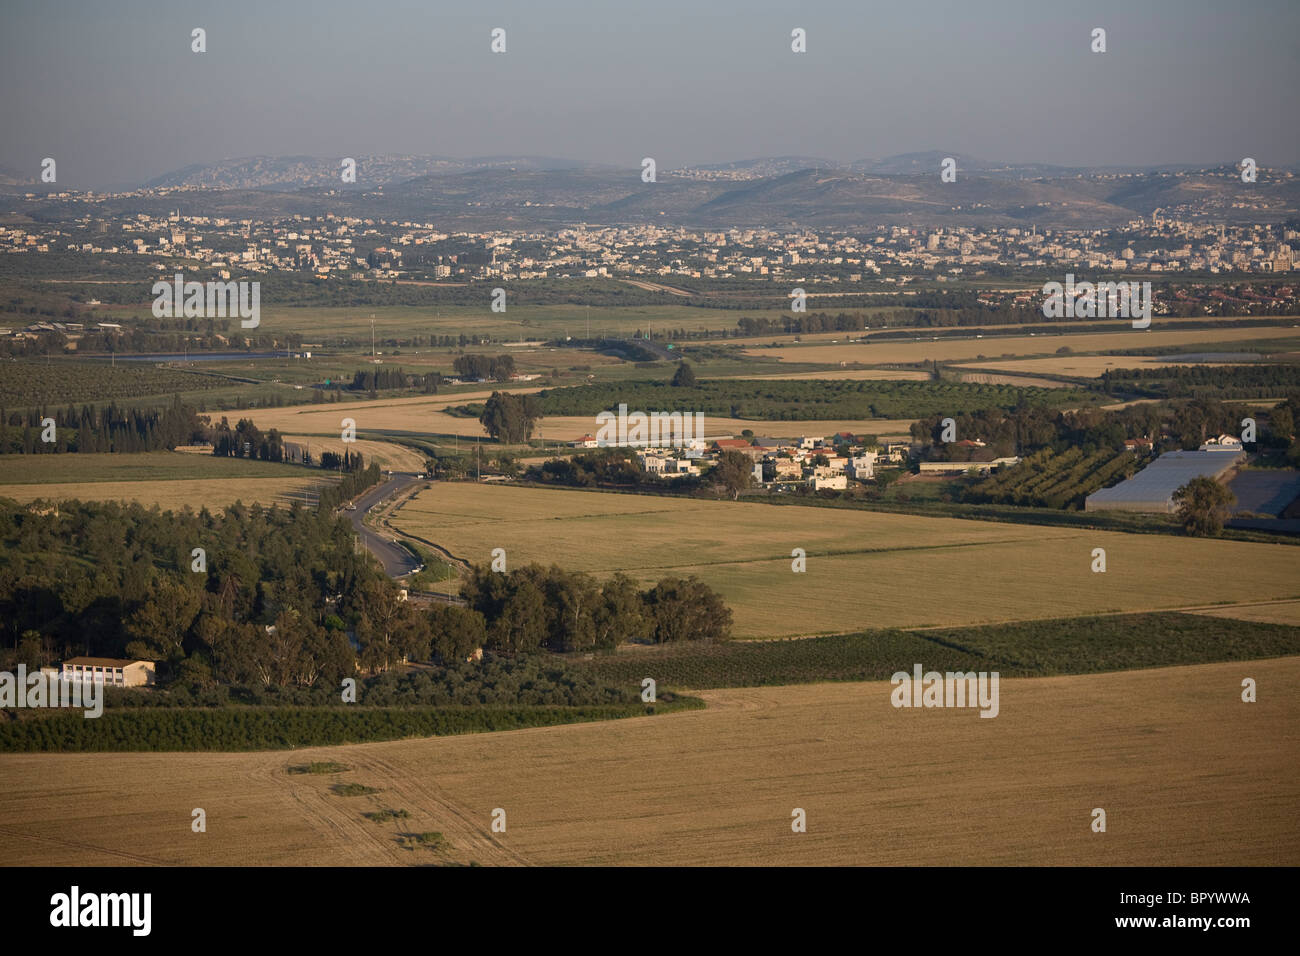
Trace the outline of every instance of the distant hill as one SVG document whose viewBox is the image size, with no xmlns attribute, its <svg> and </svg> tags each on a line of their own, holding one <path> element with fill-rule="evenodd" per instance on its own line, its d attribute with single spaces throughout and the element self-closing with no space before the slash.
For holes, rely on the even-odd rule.
<svg viewBox="0 0 1300 956">
<path fill-rule="evenodd" d="M 695 173 L 723 173 L 754 178 L 768 177 L 806 169 L 823 169 L 842 168 L 846 165 L 823 158 L 795 156 L 763 158 L 712 164 L 702 164 L 684 167 L 673 171 L 688 175 Z"/>
<path fill-rule="evenodd" d="M 901 154 L 876 160 L 860 160 L 848 165 L 851 170 L 872 175 L 938 175 L 943 160 L 950 157 L 955 159 L 959 178 L 963 175 L 1000 176 L 1015 178 L 1031 178 L 1056 177 L 1081 173 L 1082 169 L 1041 164 L 1014 164 L 987 161 L 952 151 L 932 150 Z"/>
<path fill-rule="evenodd" d="M 186 168 L 153 181 L 153 186 L 205 187 L 165 196 L 128 196 L 103 200 L 105 213 L 156 212 L 179 208 L 190 214 L 250 217 L 334 214 L 436 222 L 449 229 L 555 228 L 578 222 L 615 225 L 650 223 L 705 228 L 753 227 L 860 228 L 880 225 L 1025 226 L 1107 228 L 1159 212 L 1166 217 L 1227 223 L 1279 221 L 1300 216 L 1300 180 L 1290 171 L 1261 169 L 1256 184 L 1242 184 L 1236 167 L 1186 171 L 1064 170 L 1054 167 L 993 164 L 957 154 L 957 182 L 940 182 L 941 151 L 932 151 L 839 165 L 808 157 L 760 159 L 658 172 L 657 183 L 643 183 L 639 163 L 620 168 L 538 157 L 488 157 L 469 159 L 393 156 L 358 156 L 358 183 L 342 185 L 334 161 L 307 157 L 253 157 Z M 9 207 L 24 188 L 0 186 Z M 51 200 L 40 214 L 59 216 L 59 201 Z"/>
<path fill-rule="evenodd" d="M 38 182 L 39 178 L 38 173 L 26 174 L 7 166 L 0 165 L 0 186 L 32 186 Z"/>
<path fill-rule="evenodd" d="M 342 156 L 329 158 L 301 156 L 278 157 L 254 156 L 189 166 L 160 176 L 144 184 L 146 188 L 198 186 L 221 189 L 291 189 L 317 187 L 345 187 L 341 179 Z M 357 183 L 351 188 L 360 190 L 382 186 L 430 175 L 446 175 L 481 169 L 500 168 L 528 171 L 569 169 L 586 165 L 575 161 L 540 157 L 521 157 L 507 156 L 460 159 L 431 156 L 390 155 L 352 155 L 357 164 Z"/>
</svg>

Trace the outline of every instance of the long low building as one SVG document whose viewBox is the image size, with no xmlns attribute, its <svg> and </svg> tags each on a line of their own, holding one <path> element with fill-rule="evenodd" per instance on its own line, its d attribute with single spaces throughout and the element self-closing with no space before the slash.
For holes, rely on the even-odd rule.
<svg viewBox="0 0 1300 956">
<path fill-rule="evenodd" d="M 107 686 L 125 687 L 152 686 L 156 681 L 156 666 L 153 661 L 92 657 L 74 657 L 63 662 L 60 676 L 64 681 L 101 682 Z"/>
<path fill-rule="evenodd" d="M 1022 460 L 1018 457 L 1004 457 L 988 461 L 950 461 L 922 462 L 918 465 L 920 474 L 966 474 L 973 471 L 982 474 L 987 474 L 994 470 L 1015 465 Z"/>
<path fill-rule="evenodd" d="M 1207 477 L 1218 480 L 1244 460 L 1246 456 L 1239 451 L 1221 450 L 1217 451 L 1182 451 L 1166 452 L 1134 476 L 1112 487 L 1094 492 L 1085 499 L 1085 511 L 1122 511 L 1142 513 L 1172 513 L 1177 509 L 1172 497 L 1175 491 L 1196 477 Z"/>
</svg>

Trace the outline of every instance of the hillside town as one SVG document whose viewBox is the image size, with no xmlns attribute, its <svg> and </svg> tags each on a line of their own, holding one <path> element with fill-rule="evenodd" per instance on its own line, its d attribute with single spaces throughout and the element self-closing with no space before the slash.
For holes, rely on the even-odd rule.
<svg viewBox="0 0 1300 956">
<path fill-rule="evenodd" d="M 144 256 L 159 273 L 173 270 L 178 259 L 220 273 L 306 272 L 323 278 L 439 281 L 556 279 L 609 277 L 653 279 L 748 279 L 849 285 L 873 281 L 903 285 L 918 278 L 946 280 L 991 274 L 1009 268 L 1169 273 L 1287 273 L 1295 270 L 1298 231 L 1283 224 L 1234 225 L 1153 215 L 1113 229 L 882 226 L 850 230 L 733 228 L 713 230 L 646 224 L 611 226 L 578 225 L 546 231 L 449 231 L 435 223 L 333 215 L 284 217 L 261 220 L 194 215 L 180 211 L 191 199 L 184 190 L 162 190 L 174 207 L 166 216 L 141 213 L 121 217 L 105 214 L 90 197 L 79 197 L 72 210 L 86 209 L 62 222 L 0 226 L 0 252 L 19 255 Z"/>
</svg>

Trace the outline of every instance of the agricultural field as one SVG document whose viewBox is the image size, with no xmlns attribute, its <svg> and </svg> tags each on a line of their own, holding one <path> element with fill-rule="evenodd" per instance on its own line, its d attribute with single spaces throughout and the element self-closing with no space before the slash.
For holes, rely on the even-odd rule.
<svg viewBox="0 0 1300 956">
<path fill-rule="evenodd" d="M 1096 393 L 946 382 L 888 381 L 854 381 L 785 382 L 724 379 L 704 381 L 691 388 L 670 387 L 658 382 L 632 382 L 546 390 L 540 397 L 542 412 L 555 416 L 592 415 L 626 402 L 629 409 L 699 411 L 711 417 L 731 417 L 761 421 L 816 418 L 875 418 L 894 419 L 969 412 L 982 409 L 1014 407 L 1020 401 L 1033 405 L 1086 404 L 1096 400 Z"/>
<path fill-rule="evenodd" d="M 313 497 L 322 485 L 339 479 L 335 473 L 293 465 L 172 452 L 156 452 L 136 454 L 61 454 L 0 456 L 0 495 L 23 503 L 41 499 L 55 501 L 74 499 L 134 501 L 166 510 L 206 507 L 215 511 L 241 499 L 245 504 L 286 505 L 295 498 Z"/>
<path fill-rule="evenodd" d="M 1067 508 L 1080 509 L 1086 496 L 1102 488 L 1108 487 L 1137 473 L 1145 461 L 1129 451 L 1104 448 L 1087 455 L 1076 445 L 1058 454 L 1049 448 L 1041 450 L 1016 465 L 1000 469 L 994 474 L 970 486 L 962 496 L 965 501 L 1058 509 Z"/>
<path fill-rule="evenodd" d="M 397 471 L 422 472 L 427 458 L 423 455 L 397 443 L 359 439 L 354 442 L 344 443 L 340 437 L 323 438 L 301 435 L 285 435 L 285 441 L 304 447 L 311 453 L 313 461 L 319 462 L 321 452 L 332 452 L 341 455 L 345 452 L 362 455 L 366 463 L 376 462 L 381 469 Z"/>
<path fill-rule="evenodd" d="M 0 865 L 411 865 L 415 864 L 550 865 L 1297 865 L 1300 839 L 1292 811 L 1300 796 L 1293 746 L 1300 697 L 1262 691 L 1258 703 L 1243 707 L 1238 690 L 1245 675 L 1267 688 L 1292 688 L 1300 678 L 1300 656 L 1084 676 L 1001 680 L 999 717 L 989 721 L 963 709 L 893 709 L 887 681 L 708 691 L 706 710 L 608 722 L 395 742 L 247 754 L 0 754 Z M 190 807 L 206 808 L 211 840 L 190 833 Z M 1090 832 L 1091 808 L 1108 809 L 1108 835 Z M 507 812 L 508 832 L 491 834 L 490 813 L 499 806 Z M 808 812 L 807 833 L 790 832 L 793 807 Z M 86 806 L 86 779 L 98 780 L 93 809 Z"/>
<path fill-rule="evenodd" d="M 1218 345 L 1231 342 L 1245 347 L 1253 342 L 1289 341 L 1291 349 L 1300 347 L 1300 331 L 1285 335 L 1276 327 L 1236 329 L 1175 330 L 1162 329 L 1157 322 L 1148 330 L 1125 329 L 1123 320 L 1116 320 L 1120 330 L 1112 333 L 1099 333 L 1020 336 L 990 336 L 980 339 L 933 339 L 917 341 L 881 340 L 865 343 L 791 345 L 782 343 L 774 347 L 746 347 L 745 354 L 757 356 L 774 356 L 789 362 L 832 364 L 844 362 L 874 365 L 889 363 L 913 363 L 933 360 L 973 362 L 979 360 L 980 367 L 987 367 L 988 362 L 982 358 L 1053 356 L 1059 348 L 1068 347 L 1075 352 L 1101 352 L 1141 348 L 1183 348 L 1194 345 Z"/>
<path fill-rule="evenodd" d="M 619 652 L 573 662 L 602 683 L 634 686 L 645 674 L 653 675 L 659 688 L 694 694 L 700 689 L 846 681 L 884 680 L 922 660 L 930 670 L 997 671 L 1003 678 L 1055 676 L 1290 656 L 1300 653 L 1300 629 L 1294 622 L 1219 618 L 1214 611 L 1185 613 L 1122 614 L 968 627 L 960 626 L 909 631 L 871 630 L 854 634 L 784 640 L 734 641 L 710 644 L 624 645 Z M 1287 605 L 1274 603 L 1243 609 L 1247 612 L 1285 609 Z"/>
<path fill-rule="evenodd" d="M 673 305 L 607 306 L 510 304 L 506 313 L 494 313 L 490 308 L 492 283 L 482 284 L 482 306 L 447 305 L 338 308 L 330 307 L 291 307 L 263 304 L 261 328 L 276 334 L 300 333 L 307 341 L 318 341 L 327 329 L 329 337 L 352 336 L 357 344 L 369 344 L 372 314 L 376 339 L 409 337 L 413 335 L 459 335 L 463 333 L 515 341 L 570 337 L 586 338 L 589 321 L 592 338 L 606 336 L 627 337 L 647 328 L 682 328 L 692 332 L 736 327 L 736 312 Z"/>
<path fill-rule="evenodd" d="M 1017 375 L 961 370 L 958 376 L 960 381 L 970 383 L 996 385 L 1009 385 L 1025 387 L 1052 388 L 1060 388 L 1067 387 L 1068 383 L 1045 378 L 1040 378 L 1023 375 Z"/>
<path fill-rule="evenodd" d="M 180 479 L 203 479 L 284 478 L 294 476 L 321 478 L 323 473 L 292 465 L 239 458 L 219 458 L 209 454 L 160 451 L 128 454 L 49 454 L 0 456 L 0 485 L 51 483 L 77 483 L 175 480 Z"/>
<path fill-rule="evenodd" d="M 0 495 L 21 502 L 40 500 L 59 501 L 76 499 L 86 501 L 135 501 L 147 507 L 156 506 L 163 510 L 179 511 L 188 506 L 195 509 L 205 506 L 214 512 L 235 503 L 288 506 L 293 500 L 312 500 L 323 483 L 332 479 L 327 472 L 313 478 L 205 479 L 192 480 L 56 483 L 0 485 Z"/>
<path fill-rule="evenodd" d="M 1246 604 L 1225 608 L 1216 608 L 1193 612 L 1203 615 L 1243 621 L 1274 623 L 1300 627 L 1300 601 L 1279 601 L 1253 604 Z"/>
<path fill-rule="evenodd" d="M 1190 365 L 1217 367 L 1228 363 L 1204 363 L 1183 361 L 1155 356 L 1102 355 L 1066 355 L 1049 358 L 1002 360 L 993 359 L 982 362 L 955 366 L 959 370 L 980 369 L 996 370 L 1011 373 L 1021 372 L 1042 375 L 1057 375 L 1076 378 L 1099 378 L 1104 372 L 1123 369 L 1167 367 Z"/>
<path fill-rule="evenodd" d="M 960 327 L 946 326 L 891 326 L 887 329 L 878 325 L 867 331 L 840 331 L 799 333 L 798 337 L 802 343 L 818 343 L 843 342 L 850 338 L 856 340 L 865 335 L 879 335 L 886 330 L 889 334 L 912 332 L 918 337 L 928 337 L 965 328 L 973 334 L 984 334 L 988 338 L 1014 331 L 1017 325 L 993 325 Z M 1153 316 L 1153 329 L 1162 329 L 1195 323 L 1218 322 L 1224 323 L 1249 322 L 1255 327 L 1270 327 L 1275 330 L 1292 328 L 1300 319 L 1295 316 L 1241 317 L 1211 317 Z M 764 332 L 738 339 L 746 344 L 755 339 L 773 342 L 773 332 Z M 736 344 L 738 340 L 732 337 L 709 340 L 711 344 Z M 891 308 L 883 307 L 879 310 L 853 308 L 852 312 L 895 311 Z M 1027 286 L 1025 291 L 1039 290 L 1042 286 Z M 1103 319 L 1085 320 L 1094 323 L 1112 321 Z M 818 308 L 813 311 L 830 311 L 830 308 Z M 777 336 L 775 340 L 779 341 L 782 336 Z"/>
<path fill-rule="evenodd" d="M 463 404 L 480 403 L 490 397 L 492 389 L 478 389 L 449 395 L 416 396 L 408 398 L 385 398 L 342 403 L 310 404 L 286 407 L 242 410 L 239 414 L 252 418 L 261 430 L 277 429 L 286 434 L 315 435 L 340 434 L 342 417 L 355 419 L 358 431 L 377 430 L 418 434 L 455 434 L 459 433 L 484 434 L 477 420 L 445 414 L 446 408 Z M 536 392 L 536 387 L 517 389 L 504 389 L 517 394 Z"/>
<path fill-rule="evenodd" d="M 9 360 L 0 362 L 0 408 L 12 409 L 50 405 L 60 406 L 90 404 L 149 395 L 170 395 L 175 393 L 201 391 L 230 385 L 224 380 L 171 369 L 159 368 L 147 363 L 119 363 L 77 362 L 61 359 L 53 362 Z"/>
<path fill-rule="evenodd" d="M 873 627 L 935 627 L 1235 603 L 1300 597 L 1300 548 L 1281 545 L 914 516 L 864 511 L 442 482 L 421 491 L 390 520 L 394 528 L 436 543 L 471 563 L 488 563 L 492 548 L 505 548 L 511 568 L 536 561 L 603 576 L 622 569 L 646 585 L 668 574 L 695 574 L 720 592 L 734 613 L 735 635 L 746 638 L 842 633 Z M 791 552 L 799 547 L 807 553 L 807 572 L 793 573 Z M 1092 550 L 1106 549 L 1107 573 L 1092 573 Z"/>
<path fill-rule="evenodd" d="M 928 381 L 932 376 L 928 372 L 916 370 L 882 368 L 874 369 L 851 369 L 835 367 L 828 367 L 820 370 L 779 374 L 758 374 L 745 376 L 755 380 L 777 380 L 798 381 L 809 380 L 832 381 L 875 381 L 886 380 L 909 381 Z M 1042 381 L 1035 381 L 1031 383 L 1042 388 L 1050 384 Z"/>
<path fill-rule="evenodd" d="M 235 414 L 252 419 L 262 431 L 275 428 L 286 434 L 317 436 L 340 435 L 342 418 L 354 418 L 358 432 L 385 433 L 398 437 L 457 436 L 464 440 L 486 439 L 488 435 L 476 417 L 453 416 L 444 410 L 451 406 L 481 402 L 491 393 L 479 391 L 456 394 L 373 400 L 341 404 L 310 405 L 245 410 Z M 808 433 L 829 434 L 839 431 L 894 437 L 907 435 L 912 419 L 835 419 L 775 421 L 770 422 L 710 416 L 704 421 L 707 438 L 737 435 L 746 429 L 776 437 L 792 437 Z M 540 420 L 536 436 L 551 442 L 576 440 L 598 428 L 594 415 L 548 416 Z M 509 390 L 518 393 L 537 391 L 536 387 Z"/>
</svg>

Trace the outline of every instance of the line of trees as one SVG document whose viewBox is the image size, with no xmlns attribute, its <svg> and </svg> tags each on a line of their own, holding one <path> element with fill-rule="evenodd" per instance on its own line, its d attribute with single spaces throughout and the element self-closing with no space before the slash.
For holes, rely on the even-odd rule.
<svg viewBox="0 0 1300 956">
<path fill-rule="evenodd" d="M 284 461 L 284 441 L 278 430 L 272 429 L 264 434 L 256 426 L 251 419 L 241 418 L 233 430 L 229 425 L 228 420 L 223 416 L 220 423 L 212 428 L 209 436 L 213 446 L 213 455 L 217 457 L 235 457 L 277 462 Z"/>
<path fill-rule="evenodd" d="M 406 373 L 401 367 L 389 368 L 380 368 L 359 370 L 355 372 L 349 389 L 353 391 L 373 392 L 378 390 L 405 389 L 417 389 L 426 394 L 435 394 L 442 381 L 442 375 L 436 371 L 424 374 Z"/>
<path fill-rule="evenodd" d="M 509 379 L 516 369 L 514 357 L 508 354 L 499 355 L 494 357 L 481 354 L 468 354 L 456 357 L 452 366 L 459 377 L 475 380 L 485 379 L 495 381 L 504 381 Z"/>
<path fill-rule="evenodd" d="M 1231 406 L 1213 399 L 1199 398 L 1187 402 L 1142 404 L 1114 410 L 1089 407 L 1061 412 L 1025 403 L 1009 410 L 991 408 L 967 413 L 931 414 L 912 424 L 910 431 L 914 440 L 930 443 L 925 458 L 937 461 L 986 461 L 1001 457 L 1029 454 L 1048 447 L 1060 453 L 1074 446 L 1088 454 L 1099 449 L 1114 449 L 1130 438 L 1152 438 L 1157 450 L 1195 449 L 1208 438 L 1223 434 L 1240 434 L 1242 418 L 1253 413 L 1241 406 Z M 943 442 L 943 417 L 953 418 L 957 442 Z M 977 439 L 986 443 L 980 449 L 956 444 L 964 439 Z"/>
<path fill-rule="evenodd" d="M 0 410 L 0 453 L 32 454 L 85 452 L 120 453 L 147 452 L 174 448 L 179 444 L 206 440 L 207 424 L 191 407 L 182 404 L 177 395 L 166 409 L 121 407 L 113 403 L 98 407 L 87 405 L 50 410 L 32 410 L 25 413 L 10 413 Z M 54 442 L 43 441 L 48 418 L 54 422 Z"/>
</svg>

